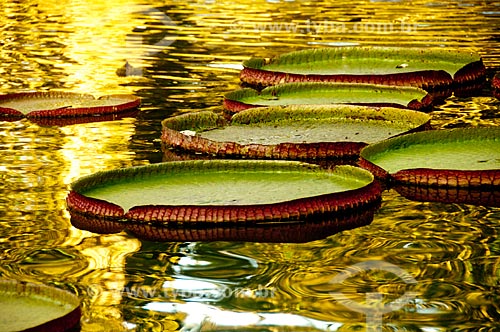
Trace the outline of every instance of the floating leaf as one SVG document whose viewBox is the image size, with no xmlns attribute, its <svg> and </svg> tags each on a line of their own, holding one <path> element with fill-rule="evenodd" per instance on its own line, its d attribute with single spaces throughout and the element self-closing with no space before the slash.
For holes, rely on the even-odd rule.
<svg viewBox="0 0 500 332">
<path fill-rule="evenodd" d="M 425 129 L 429 126 L 430 116 L 424 113 L 394 108 L 378 108 L 348 105 L 295 105 L 293 106 L 254 108 L 237 113 L 229 122 L 212 112 L 189 113 L 163 120 L 162 141 L 167 147 L 179 148 L 185 151 L 228 157 L 244 157 L 260 159 L 276 159 L 313 160 L 357 157 L 361 148 L 368 144 L 410 131 Z"/>
<path fill-rule="evenodd" d="M 485 67 L 479 55 L 469 52 L 448 51 L 439 49 L 396 48 L 386 47 L 340 47 L 338 48 L 321 48 L 304 50 L 283 54 L 271 59 L 253 58 L 244 62 L 240 77 L 243 82 L 255 86 L 267 86 L 292 82 L 336 82 L 365 83 L 420 87 L 427 90 L 451 89 L 457 86 L 468 84 L 485 78 Z"/>
<path fill-rule="evenodd" d="M 403 108 L 408 108 L 416 110 L 421 110 L 431 106 L 432 98 L 422 89 L 410 87 L 400 87 L 365 84 L 304 83 L 291 83 L 289 84 L 282 84 L 266 88 L 259 92 L 255 90 L 247 88 L 227 93 L 224 100 L 224 109 L 230 113 L 235 113 L 248 108 L 267 106 L 304 105 L 319 104 L 323 105 L 334 104 L 344 104 L 374 106 L 387 106 Z"/>
<path fill-rule="evenodd" d="M 380 197 L 381 189 L 370 172 L 353 166 L 339 166 L 331 170 L 326 170 L 316 165 L 287 161 L 225 160 L 212 160 L 210 161 L 190 161 L 172 162 L 101 172 L 83 178 L 72 184 L 71 191 L 67 198 L 68 207 L 71 212 L 97 218 L 97 223 L 110 221 L 114 224 L 109 228 L 116 231 L 116 223 L 123 222 L 123 229 L 146 230 L 146 225 L 183 228 L 198 227 L 213 227 L 228 223 L 284 222 L 322 218 L 359 209 L 378 201 Z"/>
<path fill-rule="evenodd" d="M 455 187 L 463 187 L 500 186 L 500 128 L 496 127 L 489 128 L 466 128 L 446 130 L 436 130 L 404 135 L 367 146 L 360 153 L 361 158 L 360 165 L 371 170 L 376 175 L 383 178 L 391 178 L 398 183 L 409 184 Z"/>
<path fill-rule="evenodd" d="M 0 95 L 0 114 L 7 118 L 20 118 L 25 117 L 37 121 L 42 121 L 57 118 L 62 118 L 72 120 L 68 118 L 80 118 L 102 116 L 119 115 L 124 112 L 136 109 L 140 104 L 140 99 L 132 95 L 115 95 L 103 96 L 97 99 L 90 95 L 65 92 L 36 92 L 32 93 L 19 93 Z"/>
</svg>

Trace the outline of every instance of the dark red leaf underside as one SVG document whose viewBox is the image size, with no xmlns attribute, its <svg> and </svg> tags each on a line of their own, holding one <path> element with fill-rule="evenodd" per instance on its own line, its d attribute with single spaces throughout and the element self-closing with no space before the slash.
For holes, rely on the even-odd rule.
<svg viewBox="0 0 500 332">
<path fill-rule="evenodd" d="M 381 193 L 381 188 L 378 182 L 373 182 L 367 186 L 355 190 L 294 200 L 286 202 L 273 204 L 230 206 L 151 206 L 132 207 L 125 215 L 126 219 L 135 222 L 149 222 L 163 224 L 172 222 L 213 223 L 269 221 L 278 221 L 301 220 L 329 214 L 341 213 L 348 210 L 360 208 L 377 200 Z"/>
<path fill-rule="evenodd" d="M 295 74 L 280 72 L 276 72 L 250 68 L 244 68 L 240 73 L 240 79 L 244 82 L 252 86 L 263 87 L 285 83 L 300 82 L 326 82 L 349 83 L 362 83 L 418 87 L 430 91 L 449 88 L 453 85 L 453 79 L 449 74 L 444 71 L 437 71 L 431 70 L 412 73 L 391 74 L 377 75 L 353 75 L 347 74 L 341 75 Z"/>
<path fill-rule="evenodd" d="M 401 170 L 392 175 L 392 177 L 396 182 L 406 184 L 412 184 L 434 186 L 461 187 L 477 187 L 500 186 L 500 170 L 447 170 L 437 169 L 420 168 L 416 169 Z"/>
<path fill-rule="evenodd" d="M 404 185 L 400 184 L 393 187 L 397 192 L 408 199 L 425 202 L 438 202 L 445 203 L 468 204 L 486 206 L 500 207 L 500 191 L 493 188 L 482 188 L 478 189 L 451 187 L 436 187 L 417 185 Z"/>
<path fill-rule="evenodd" d="M 72 190 L 68 195 L 66 199 L 69 210 L 74 210 L 80 213 L 93 215 L 105 217 L 117 217 L 115 218 L 123 217 L 124 213 L 123 208 L 115 204 L 102 200 L 92 198 L 84 196 Z"/>
<path fill-rule="evenodd" d="M 306 143 L 282 143 L 273 145 L 251 144 L 240 144 L 233 142 L 221 142 L 209 140 L 198 136 L 188 136 L 183 134 L 178 131 L 164 127 L 162 131 L 162 141 L 169 146 L 174 148 L 178 148 L 189 151 L 221 156 L 226 157 L 233 157 L 237 156 L 242 157 L 260 159 L 312 160 L 336 158 L 350 158 L 358 156 L 361 149 L 368 144 L 360 142 L 328 142 Z"/>
</svg>

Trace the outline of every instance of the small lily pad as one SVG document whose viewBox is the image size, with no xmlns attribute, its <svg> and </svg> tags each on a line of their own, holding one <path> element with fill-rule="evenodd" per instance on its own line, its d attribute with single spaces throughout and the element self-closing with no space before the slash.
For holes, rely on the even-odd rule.
<svg viewBox="0 0 500 332">
<path fill-rule="evenodd" d="M 115 95 L 103 96 L 96 99 L 92 95 L 64 92 L 34 92 L 32 93 L 17 93 L 0 95 L 0 115 L 12 118 L 19 118 L 26 117 L 30 119 L 61 118 L 86 117 L 101 115 L 111 115 L 135 109 L 140 106 L 140 99 L 132 95 Z"/>
<path fill-rule="evenodd" d="M 266 88 L 260 92 L 249 88 L 234 91 L 226 94 L 224 101 L 224 109 L 230 113 L 235 113 L 248 108 L 267 106 L 304 105 L 319 104 L 323 105 L 332 104 L 342 104 L 380 106 L 387 106 L 420 110 L 427 108 L 432 105 L 432 98 L 422 89 L 410 87 L 400 87 L 365 84 L 358 84 L 310 83 L 292 83 L 288 84 L 282 84 Z"/>
<path fill-rule="evenodd" d="M 465 128 L 445 130 L 436 130 L 404 135 L 366 146 L 361 152 L 360 165 L 371 170 L 376 175 L 383 178 L 391 178 L 398 183 L 409 184 L 420 184 L 436 186 L 463 187 L 500 186 L 500 128 L 496 127 L 489 128 Z"/>
<path fill-rule="evenodd" d="M 0 331 L 31 331 L 35 332 L 54 331 L 68 331 L 78 326 L 81 315 L 80 303 L 77 296 L 67 291 L 49 286 L 13 280 L 0 280 Z"/>
<path fill-rule="evenodd" d="M 167 227 L 192 227 L 196 225 L 210 227 L 226 223 L 252 223 L 266 221 L 275 221 L 306 220 L 362 208 L 380 199 L 381 189 L 370 172 L 353 166 L 339 166 L 329 171 L 314 165 L 289 161 L 221 160 L 209 161 L 192 161 L 170 162 L 102 172 L 85 177 L 72 184 L 71 191 L 67 198 L 68 207 L 71 212 L 85 215 L 123 223 L 125 229 L 136 227 L 142 228 L 143 223 Z"/>
<path fill-rule="evenodd" d="M 270 59 L 258 58 L 253 58 L 244 62 L 240 77 L 242 81 L 253 86 L 267 86 L 292 82 L 339 82 L 380 84 L 418 87 L 428 90 L 451 89 L 453 85 L 462 85 L 484 79 L 486 70 L 479 55 L 471 52 L 462 52 L 433 49 L 399 48 L 395 47 L 340 47 L 336 48 L 322 48 L 297 51 L 280 55 Z"/>
<path fill-rule="evenodd" d="M 347 158 L 357 157 L 361 148 L 371 143 L 404 133 L 428 128 L 430 116 L 425 113 L 394 108 L 381 108 L 347 105 L 295 105 L 291 106 L 254 108 L 242 111 L 233 116 L 230 122 L 212 112 L 189 113 L 163 120 L 162 141 L 166 146 L 181 149 L 185 151 L 228 157 L 242 157 L 262 159 L 278 159 L 313 160 Z"/>
</svg>

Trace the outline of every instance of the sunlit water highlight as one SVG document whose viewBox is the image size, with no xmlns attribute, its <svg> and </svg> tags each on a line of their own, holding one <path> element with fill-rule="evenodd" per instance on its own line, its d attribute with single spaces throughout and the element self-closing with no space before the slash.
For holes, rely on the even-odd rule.
<svg viewBox="0 0 500 332">
<path fill-rule="evenodd" d="M 0 92 L 59 90 L 92 94 L 135 93 L 144 100 L 140 116 L 112 122 L 100 122 L 60 127 L 44 127 L 26 121 L 0 122 L 0 273 L 1 277 L 52 284 L 77 291 L 83 302 L 82 331 L 212 331 L 237 330 L 282 331 L 365 330 L 365 315 L 347 308 L 333 298 L 330 292 L 340 292 L 362 304 L 367 292 L 379 292 L 388 302 L 409 290 L 417 294 L 404 308 L 383 315 L 384 331 L 496 331 L 499 327 L 500 242 L 498 238 L 500 209 L 477 206 L 409 201 L 391 190 L 384 193 L 382 205 L 371 225 L 333 235 L 325 239 L 303 244 L 279 244 L 228 242 L 159 243 L 140 241 L 124 233 L 101 235 L 72 228 L 64 202 L 70 182 L 97 171 L 161 162 L 160 120 L 173 115 L 201 109 L 220 110 L 223 94 L 238 87 L 240 63 L 251 56 L 267 57 L 289 51 L 313 47 L 363 45 L 434 47 L 480 52 L 488 68 L 500 67 L 500 3 L 492 1 L 237 1 L 28 1 L 0 3 Z M 432 112 L 434 127 L 499 126 L 499 100 L 488 96 L 452 97 Z M 330 281 L 352 264 L 379 259 L 400 267 L 418 281 L 415 285 L 382 273 L 361 273 L 337 285 Z"/>
</svg>

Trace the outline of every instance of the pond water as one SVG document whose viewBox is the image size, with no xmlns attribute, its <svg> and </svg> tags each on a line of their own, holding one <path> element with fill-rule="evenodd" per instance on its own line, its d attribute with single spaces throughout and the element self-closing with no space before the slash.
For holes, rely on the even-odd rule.
<svg viewBox="0 0 500 332">
<path fill-rule="evenodd" d="M 500 67 L 500 1 L 461 0 L 457 1 L 352 0 L 348 1 L 192 1 L 120 0 L 106 1 L 26 0 L 0 3 L 0 92 L 59 90 L 95 94 L 132 93 L 142 97 L 142 110 L 136 118 L 62 126 L 41 126 L 26 120 L 0 123 L 0 277 L 51 284 L 77 292 L 83 301 L 82 331 L 326 331 L 356 331 L 377 325 L 371 319 L 382 318 L 383 331 L 500 331 L 500 209 L 494 207 L 410 201 L 392 190 L 384 192 L 382 204 L 371 224 L 306 243 L 196 242 L 173 243 L 141 241 L 124 233 L 99 235 L 72 227 L 65 203 L 69 184 L 81 176 L 104 170 L 161 162 L 163 158 L 160 141 L 161 120 L 172 115 L 204 109 L 220 110 L 223 94 L 239 87 L 240 62 L 252 56 L 266 57 L 294 50 L 325 46 L 370 45 L 432 47 L 479 52 L 488 68 Z M 434 128 L 500 125 L 499 100 L 486 95 L 474 97 L 452 97 L 432 111 Z M 384 315 L 342 300 L 381 302 Z M 410 293 L 408 301 L 400 300 Z"/>
</svg>

